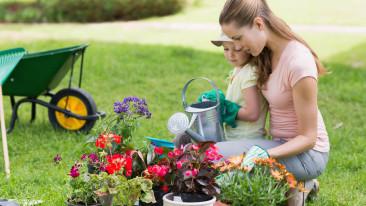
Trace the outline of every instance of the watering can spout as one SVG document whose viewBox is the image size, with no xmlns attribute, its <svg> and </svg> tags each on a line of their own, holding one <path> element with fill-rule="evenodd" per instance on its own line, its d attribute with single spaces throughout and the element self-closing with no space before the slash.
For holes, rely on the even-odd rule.
<svg viewBox="0 0 366 206">
<path fill-rule="evenodd" d="M 188 128 L 189 129 L 186 129 L 185 133 L 186 133 L 190 136 L 191 136 L 192 139 L 196 142 L 201 142 L 206 141 L 204 137 L 200 135 Z"/>
</svg>

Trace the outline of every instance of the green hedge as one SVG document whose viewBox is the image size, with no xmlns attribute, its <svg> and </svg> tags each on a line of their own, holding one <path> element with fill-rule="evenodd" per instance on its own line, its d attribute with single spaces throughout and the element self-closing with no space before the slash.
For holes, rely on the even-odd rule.
<svg viewBox="0 0 366 206">
<path fill-rule="evenodd" d="M 95 22 L 119 20 L 133 20 L 145 18 L 153 16 L 162 16 L 175 13 L 181 10 L 186 4 L 186 0 L 38 0 L 30 3 L 19 2 L 11 3 L 4 3 L 0 4 L 0 21 L 5 22 Z"/>
</svg>

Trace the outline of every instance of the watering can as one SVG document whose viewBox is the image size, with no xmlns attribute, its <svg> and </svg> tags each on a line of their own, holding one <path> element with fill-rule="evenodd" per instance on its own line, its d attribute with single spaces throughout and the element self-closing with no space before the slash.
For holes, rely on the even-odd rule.
<svg viewBox="0 0 366 206">
<path fill-rule="evenodd" d="M 210 80 L 206 78 L 201 77 L 199 78 L 194 78 L 187 82 L 183 89 L 182 94 L 183 105 L 186 113 L 176 113 L 171 116 L 168 121 L 168 128 L 170 132 L 176 135 L 184 133 L 188 134 L 195 142 L 210 141 L 220 142 L 225 140 L 225 138 L 223 126 L 220 113 L 220 105 L 219 92 L 215 84 Z M 203 97 L 202 102 L 198 102 L 188 105 L 185 99 L 185 93 L 188 86 L 191 82 L 198 79 L 202 79 L 206 80 L 212 84 L 215 89 L 217 98 L 216 101 L 211 101 Z M 191 118 L 189 122 L 188 116 Z"/>
</svg>

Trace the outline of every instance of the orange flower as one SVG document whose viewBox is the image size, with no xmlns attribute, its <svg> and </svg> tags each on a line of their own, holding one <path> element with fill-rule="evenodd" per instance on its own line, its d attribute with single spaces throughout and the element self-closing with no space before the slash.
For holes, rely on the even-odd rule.
<svg viewBox="0 0 366 206">
<path fill-rule="evenodd" d="M 279 168 L 281 173 L 284 175 L 288 174 L 288 171 L 287 170 L 283 168 Z"/>
<path fill-rule="evenodd" d="M 211 167 L 215 169 L 219 168 L 220 167 L 224 166 L 225 163 L 222 161 L 223 162 L 219 162 L 216 164 L 212 164 Z"/>
<path fill-rule="evenodd" d="M 289 184 L 290 187 L 292 188 L 296 188 L 297 181 L 296 181 L 294 177 L 291 173 L 287 173 L 286 176 L 287 176 L 286 179 Z"/>
<path fill-rule="evenodd" d="M 242 170 L 245 172 L 249 171 L 249 167 L 245 166 L 243 167 L 238 168 Z"/>
<path fill-rule="evenodd" d="M 310 192 L 306 190 L 303 186 L 301 182 L 299 182 L 298 185 L 298 189 L 302 191 L 300 192 L 306 192 L 306 193 Z"/>
<path fill-rule="evenodd" d="M 220 170 L 221 171 L 225 171 L 229 169 L 228 165 L 225 165 L 221 167 Z"/>
<path fill-rule="evenodd" d="M 272 166 L 276 164 L 276 160 L 272 158 L 266 158 L 265 161 L 266 162 L 268 166 L 273 168 L 275 166 Z"/>
<path fill-rule="evenodd" d="M 282 169 L 281 168 L 283 169 L 287 167 L 286 166 L 276 162 L 275 164 L 278 168 Z"/>
<path fill-rule="evenodd" d="M 245 155 L 239 155 L 235 156 L 232 156 L 228 159 L 227 160 L 233 164 L 238 165 L 240 165 L 242 163 L 244 156 Z"/>
<path fill-rule="evenodd" d="M 260 164 L 262 161 L 262 159 L 258 158 L 253 158 L 252 161 L 254 164 Z"/>
<path fill-rule="evenodd" d="M 273 177 L 274 177 L 279 180 L 283 179 L 283 175 L 277 170 L 273 170 L 271 169 L 270 171 Z"/>
</svg>

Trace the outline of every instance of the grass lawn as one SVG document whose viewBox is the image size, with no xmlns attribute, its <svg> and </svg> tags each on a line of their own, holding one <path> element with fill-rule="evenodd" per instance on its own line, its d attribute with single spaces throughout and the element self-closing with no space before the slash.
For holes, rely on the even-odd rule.
<svg viewBox="0 0 366 206">
<path fill-rule="evenodd" d="M 186 82 L 192 78 L 203 76 L 212 79 L 223 91 L 227 85 L 226 77 L 231 68 L 224 58 L 222 50 L 211 45 L 209 40 L 217 36 L 220 32 L 200 31 L 150 30 L 138 28 L 123 28 L 117 23 L 113 24 L 69 24 L 1 25 L 0 50 L 21 46 L 27 49 L 30 53 L 82 44 L 88 42 L 92 43 L 86 52 L 82 88 L 90 93 L 95 100 L 99 110 L 109 111 L 114 102 L 128 96 L 146 97 L 153 119 L 142 121 L 134 142 L 138 146 L 146 143 L 143 136 L 148 136 L 171 140 L 174 136 L 168 132 L 166 125 L 168 118 L 174 113 L 183 111 L 181 96 L 182 89 Z M 318 53 L 322 61 L 333 73 L 319 79 L 318 104 L 326 124 L 331 144 L 330 158 L 326 170 L 319 178 L 321 188 L 318 200 L 308 202 L 308 205 L 366 205 L 366 159 L 364 155 L 366 129 L 365 125 L 366 85 L 366 36 L 359 34 L 340 34 L 304 32 L 300 34 Z M 75 160 L 88 150 L 84 143 L 84 137 L 74 133 L 54 131 L 48 119 L 48 110 L 43 107 L 38 107 L 36 120 L 30 124 L 30 104 L 20 106 L 19 118 L 12 133 L 8 135 L 11 175 L 8 180 L 5 175 L 2 147 L 0 151 L 0 198 L 28 200 L 44 200 L 43 205 L 63 205 L 69 191 L 67 174 Z M 210 16 L 218 15 L 219 10 L 211 6 L 221 2 L 205 0 L 198 4 L 198 8 L 191 8 L 181 15 L 191 16 L 187 21 L 200 20 L 211 23 Z M 343 6 L 336 1 L 324 0 L 316 3 L 320 7 L 316 8 L 305 2 L 297 2 L 305 11 L 316 10 L 330 3 L 330 9 L 337 8 L 346 11 L 349 5 L 362 5 L 366 3 L 354 0 L 347 2 L 347 6 Z M 210 83 L 192 83 L 187 92 L 187 103 L 194 102 L 202 92 L 211 89 Z M 9 125 L 11 110 L 9 97 L 4 97 L 6 125 Z M 55 154 L 60 154 L 64 157 L 63 165 L 52 164 Z M 365 15 L 354 6 L 354 13 L 350 14 L 350 19 Z M 66 76 L 54 93 L 67 86 L 68 76 Z M 177 21 L 182 17 L 176 16 L 153 20 Z M 274 6 L 288 15 L 295 11 L 295 7 L 287 12 L 279 4 Z M 335 23 L 348 20 L 340 15 L 335 15 Z M 193 16 L 200 14 L 199 7 L 207 20 Z M 330 23 L 325 14 L 321 24 Z M 319 19 L 313 16 L 311 23 L 317 24 Z M 40 98 L 49 102 L 49 97 Z M 305 23 L 305 19 L 297 18 Z M 6 36 L 9 31 L 12 36 Z"/>
</svg>

